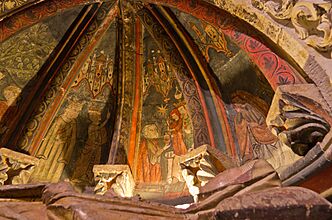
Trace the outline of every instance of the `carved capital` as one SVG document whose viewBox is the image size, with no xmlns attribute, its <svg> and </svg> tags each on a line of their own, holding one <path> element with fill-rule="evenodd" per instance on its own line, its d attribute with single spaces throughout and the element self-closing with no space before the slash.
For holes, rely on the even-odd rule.
<svg viewBox="0 0 332 220">
<path fill-rule="evenodd" d="M 213 178 L 219 173 L 227 169 L 235 166 L 232 160 L 223 155 L 220 155 L 220 152 L 216 153 L 215 149 L 207 145 L 204 145 L 200 147 L 193 150 L 189 152 L 184 156 L 180 158 L 180 166 L 182 171 L 182 175 L 185 181 L 190 193 L 194 198 L 195 202 L 197 202 L 199 191 L 199 187 L 204 186 L 207 182 Z"/>
<path fill-rule="evenodd" d="M 38 163 L 38 159 L 34 157 L 13 151 L 5 148 L 1 148 L 0 151 L 0 185 L 11 184 L 26 184 L 28 181 L 33 171 Z"/>
<path fill-rule="evenodd" d="M 297 154 L 302 156 L 306 154 L 309 150 L 315 146 L 317 142 L 321 142 L 330 129 L 332 120 L 329 114 L 329 109 L 325 101 L 321 95 L 318 89 L 315 85 L 307 84 L 300 85 L 287 85 L 279 86 L 276 92 L 266 119 L 266 122 L 273 134 L 277 136 L 281 142 L 292 149 Z"/>
<path fill-rule="evenodd" d="M 116 194 L 122 197 L 132 197 L 135 185 L 135 183 L 130 169 L 128 165 L 95 165 L 93 168 L 93 172 L 97 183 L 95 189 L 95 193 L 101 195 L 105 194 L 108 190 L 112 189 Z"/>
</svg>

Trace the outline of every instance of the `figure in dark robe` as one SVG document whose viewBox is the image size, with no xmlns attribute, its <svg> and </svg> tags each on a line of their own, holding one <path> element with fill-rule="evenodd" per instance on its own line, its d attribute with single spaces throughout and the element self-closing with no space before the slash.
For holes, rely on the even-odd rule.
<svg viewBox="0 0 332 220">
<path fill-rule="evenodd" d="M 102 121 L 102 116 L 100 111 L 96 110 L 89 110 L 89 119 L 92 121 L 88 128 L 88 138 L 83 149 L 81 150 L 80 155 L 75 165 L 75 169 L 72 178 L 75 181 L 82 182 L 80 183 L 94 184 L 93 174 L 92 170 L 94 165 L 100 163 L 102 148 L 107 142 L 107 130 L 105 126 L 111 114 L 108 112 L 105 120 Z"/>
</svg>

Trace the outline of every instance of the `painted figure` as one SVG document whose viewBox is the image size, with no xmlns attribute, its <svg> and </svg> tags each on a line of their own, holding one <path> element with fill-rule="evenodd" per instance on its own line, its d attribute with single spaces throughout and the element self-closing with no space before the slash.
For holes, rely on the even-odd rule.
<svg viewBox="0 0 332 220">
<path fill-rule="evenodd" d="M 102 148 L 107 142 L 107 130 L 105 126 L 110 118 L 110 113 L 108 112 L 105 120 L 102 122 L 102 115 L 100 111 L 96 110 L 89 110 L 89 119 L 91 120 L 91 124 L 88 127 L 88 138 L 84 147 L 80 153 L 79 159 L 77 161 L 75 165 L 75 169 L 72 178 L 74 181 L 85 182 L 87 181 L 93 183 L 93 174 L 92 169 L 94 165 L 100 163 L 101 154 Z"/>
<path fill-rule="evenodd" d="M 174 152 L 175 155 L 179 156 L 183 155 L 187 153 L 187 148 L 184 142 L 183 137 L 182 130 L 183 132 L 183 120 L 180 111 L 176 108 L 177 109 L 173 109 L 170 113 L 169 128 L 171 132 L 172 136 L 172 141 Z"/>
<path fill-rule="evenodd" d="M 138 182 L 157 183 L 161 181 L 161 177 L 160 156 L 163 151 L 159 145 L 158 140 L 160 137 L 157 126 L 154 124 L 149 124 L 144 126 L 142 133 L 143 138 L 139 147 L 138 161 L 137 174 L 137 178 Z"/>
<path fill-rule="evenodd" d="M 236 115 L 234 119 L 235 128 L 238 139 L 240 150 L 240 161 L 244 162 L 248 160 L 256 158 L 265 159 L 271 158 L 277 149 L 276 145 L 277 139 L 271 132 L 266 125 L 265 120 L 264 112 L 267 112 L 267 105 L 261 100 L 249 94 L 245 93 L 240 96 L 234 96 L 232 100 L 233 102 L 233 106 L 236 112 Z"/>
<path fill-rule="evenodd" d="M 43 141 L 36 154 L 37 157 L 40 158 L 40 164 L 39 169 L 36 170 L 33 176 L 39 181 L 44 181 L 55 182 L 59 181 L 64 168 L 69 162 L 75 145 L 77 136 L 76 131 L 77 129 L 76 120 L 82 108 L 83 103 L 73 102 L 69 102 L 68 106 L 64 110 L 63 114 L 59 115 L 53 123 L 46 135 Z"/>
</svg>

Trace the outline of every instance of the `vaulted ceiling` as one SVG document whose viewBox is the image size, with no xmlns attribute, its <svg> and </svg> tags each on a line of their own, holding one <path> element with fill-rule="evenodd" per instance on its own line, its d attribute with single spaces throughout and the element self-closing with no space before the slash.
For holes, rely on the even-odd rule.
<svg viewBox="0 0 332 220">
<path fill-rule="evenodd" d="M 275 138 L 265 125 L 265 118 L 277 86 L 287 84 L 298 84 L 312 81 L 288 54 L 249 24 L 212 4 L 204 1 L 157 0 L 151 1 L 102 1 L 72 0 L 18 1 L 1 2 L 0 61 L 1 138 L 1 145 L 44 159 L 44 165 L 35 177 L 36 181 L 57 181 L 65 178 L 90 184 L 92 177 L 92 165 L 97 164 L 129 164 L 136 181 L 142 184 L 142 190 L 147 185 L 162 183 L 163 189 L 155 188 L 155 191 L 181 192 L 184 187 L 176 173 L 170 174 L 167 160 L 175 155 L 180 156 L 195 148 L 207 144 L 218 149 L 229 158 L 240 164 L 257 157 L 268 159 L 275 156 L 272 149 L 278 148 Z M 258 145 L 267 150 L 252 150 L 253 145 Z M 298 157 L 292 154 L 293 159 L 276 167 L 295 161 Z"/>
</svg>

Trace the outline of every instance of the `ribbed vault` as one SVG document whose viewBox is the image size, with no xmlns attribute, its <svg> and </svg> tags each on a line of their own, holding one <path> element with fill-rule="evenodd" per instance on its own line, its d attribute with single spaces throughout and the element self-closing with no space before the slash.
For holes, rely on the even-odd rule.
<svg viewBox="0 0 332 220">
<path fill-rule="evenodd" d="M 136 191 L 145 197 L 176 196 L 188 194 L 178 163 L 182 156 L 203 145 L 210 145 L 236 166 L 257 158 L 267 159 L 279 172 L 300 157 L 289 149 L 282 146 L 268 128 L 265 121 L 276 88 L 281 85 L 309 83 L 313 81 L 284 52 L 251 26 L 226 12 L 204 1 L 103 1 L 63 1 L 27 1 L 20 7 L 4 11 L 1 17 L 0 52 L 1 145 L 39 158 L 40 162 L 30 181 L 56 182 L 67 179 L 79 186 L 92 186 L 94 182 L 92 169 L 95 164 L 128 164 L 136 184 Z"/>
</svg>

